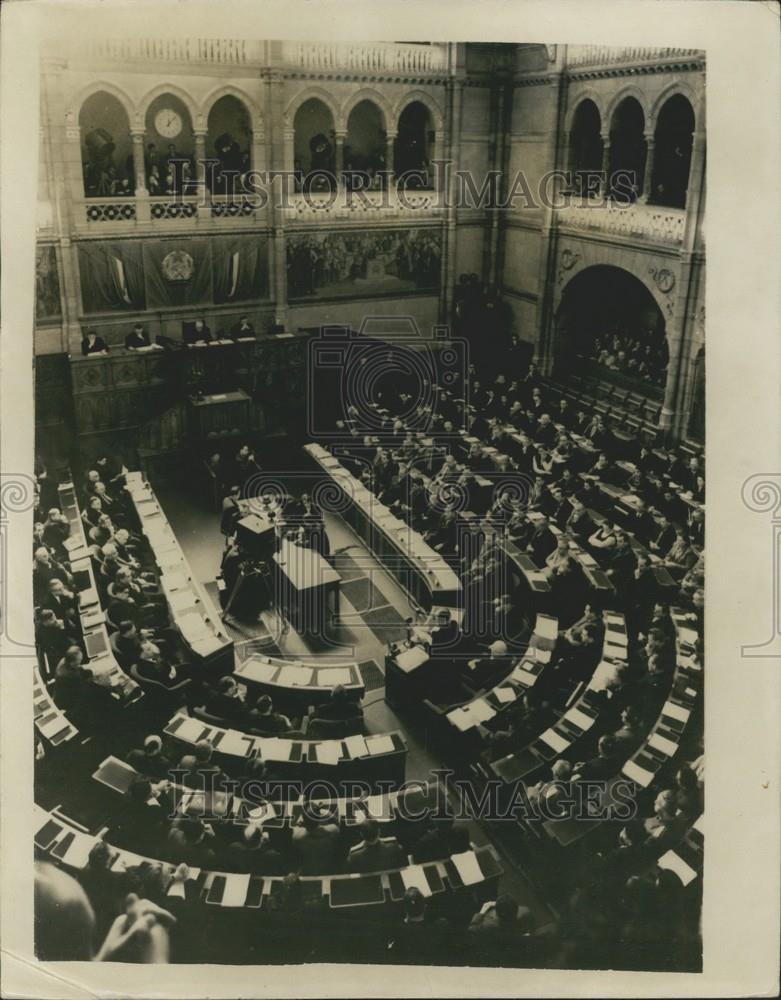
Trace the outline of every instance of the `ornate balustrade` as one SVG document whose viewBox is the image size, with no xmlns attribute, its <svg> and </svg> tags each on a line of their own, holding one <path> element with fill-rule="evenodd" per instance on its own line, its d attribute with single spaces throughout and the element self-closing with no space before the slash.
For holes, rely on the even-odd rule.
<svg viewBox="0 0 781 1000">
<path fill-rule="evenodd" d="M 257 62 L 261 57 L 261 43 L 240 39 L 214 38 L 209 39 L 187 38 L 118 38 L 87 41 L 79 53 L 91 60 L 122 62 L 148 61 L 153 62 L 195 62 L 234 66 Z"/>
<path fill-rule="evenodd" d="M 559 209 L 556 214 L 559 227 L 580 230 L 593 231 L 678 245 L 682 242 L 686 211 L 644 204 L 620 205 L 608 202 L 582 200 Z"/>
<path fill-rule="evenodd" d="M 615 47 L 599 45 L 569 45 L 567 51 L 567 67 L 627 65 L 651 62 L 686 59 L 703 55 L 702 51 L 695 49 L 677 49 L 658 47 Z"/>
<path fill-rule="evenodd" d="M 419 44 L 307 42 L 282 42 L 282 62 L 285 66 L 298 68 L 303 71 L 335 71 L 339 70 L 385 74 L 445 74 L 448 69 L 448 59 L 447 46 L 443 44 L 423 45 Z"/>
<path fill-rule="evenodd" d="M 106 198 L 92 198 L 85 200 L 84 205 L 85 220 L 90 223 L 112 223 L 126 221 L 132 221 L 136 219 L 136 210 L 135 199 L 131 197 L 115 197 Z"/>
<path fill-rule="evenodd" d="M 386 221 L 398 218 L 409 220 L 420 217 L 430 218 L 438 215 L 443 211 L 437 192 L 431 190 L 402 192 L 370 191 L 349 193 L 341 189 L 331 194 L 296 194 L 290 196 L 290 207 L 284 210 L 287 221 L 292 223 L 299 222 L 311 223 L 324 219 L 331 221 L 339 219 L 364 222 L 368 219 L 380 219 Z"/>
</svg>

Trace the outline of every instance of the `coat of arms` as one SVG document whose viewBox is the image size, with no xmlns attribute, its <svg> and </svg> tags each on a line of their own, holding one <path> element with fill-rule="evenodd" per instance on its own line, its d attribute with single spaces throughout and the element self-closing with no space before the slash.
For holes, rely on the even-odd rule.
<svg viewBox="0 0 781 1000">
<path fill-rule="evenodd" d="M 163 258 L 161 266 L 164 277 L 170 282 L 181 282 L 188 281 L 192 276 L 194 269 L 194 264 L 193 259 L 190 254 L 182 250 L 175 250 L 170 252 Z"/>
</svg>

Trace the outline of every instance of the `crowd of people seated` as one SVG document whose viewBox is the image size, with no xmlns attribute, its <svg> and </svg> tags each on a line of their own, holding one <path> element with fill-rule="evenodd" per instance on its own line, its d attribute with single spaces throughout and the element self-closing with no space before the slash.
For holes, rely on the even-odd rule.
<svg viewBox="0 0 781 1000">
<path fill-rule="evenodd" d="M 666 377 L 669 354 L 665 338 L 657 336 L 652 329 L 639 336 L 625 333 L 608 333 L 594 337 L 587 356 L 589 360 L 594 361 L 610 370 L 634 376 L 654 386 L 664 387 Z"/>
</svg>

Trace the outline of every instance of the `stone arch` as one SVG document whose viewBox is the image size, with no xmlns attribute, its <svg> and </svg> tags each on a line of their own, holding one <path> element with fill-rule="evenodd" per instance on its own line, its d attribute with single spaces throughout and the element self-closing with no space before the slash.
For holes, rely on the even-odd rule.
<svg viewBox="0 0 781 1000">
<path fill-rule="evenodd" d="M 651 270 L 663 269 L 666 264 L 655 257 L 648 256 L 649 268 L 646 275 L 616 263 L 609 249 L 602 254 L 594 245 L 590 245 L 588 254 L 584 257 L 580 247 L 576 250 L 566 247 L 560 248 L 557 272 L 561 281 L 557 280 L 554 292 L 553 312 L 557 312 L 565 292 L 573 278 L 589 268 L 597 266 L 609 266 L 625 272 L 642 283 L 653 298 L 667 321 L 671 318 L 671 296 L 661 292 L 654 281 L 650 280 Z M 575 262 L 565 271 L 562 261 L 566 253 Z"/>
<path fill-rule="evenodd" d="M 320 101 L 330 110 L 333 120 L 335 130 L 340 127 L 340 109 L 330 93 L 326 90 L 318 86 L 310 86 L 304 88 L 292 97 L 285 110 L 284 116 L 286 128 L 293 129 L 296 114 L 300 107 L 309 100 L 316 99 Z"/>
<path fill-rule="evenodd" d="M 199 115 L 204 124 L 208 123 L 209 114 L 216 103 L 224 97 L 231 96 L 243 104 L 250 118 L 253 132 L 262 133 L 264 129 L 263 115 L 253 99 L 244 91 L 230 84 L 219 86 L 210 92 L 202 101 L 200 106 Z"/>
<path fill-rule="evenodd" d="M 603 96 L 598 93 L 594 88 L 586 88 L 585 90 L 578 92 L 567 112 L 565 119 L 565 132 L 568 136 L 572 130 L 578 110 L 584 101 L 589 100 L 596 106 L 600 116 L 601 130 L 604 131 L 606 120 Z"/>
<path fill-rule="evenodd" d="M 415 90 L 407 93 L 397 102 L 393 109 L 393 115 L 392 122 L 393 130 L 397 130 L 399 118 L 406 107 L 410 104 L 417 101 L 425 105 L 428 109 L 432 117 L 434 131 L 442 131 L 444 127 L 444 115 L 439 105 L 431 95 L 422 90 Z"/>
<path fill-rule="evenodd" d="M 687 99 L 692 108 L 695 121 L 695 130 L 701 126 L 700 117 L 701 109 L 699 96 L 691 86 L 685 82 L 676 80 L 663 89 L 653 103 L 648 113 L 648 119 L 646 125 L 648 131 L 655 130 L 660 111 L 670 98 L 679 95 Z"/>
<path fill-rule="evenodd" d="M 608 104 L 602 119 L 603 125 L 603 132 L 610 130 L 615 112 L 619 105 L 627 98 L 634 98 L 640 106 L 644 117 L 644 126 L 646 133 L 649 128 L 649 112 L 647 96 L 640 88 L 634 85 L 629 85 L 618 92 L 611 100 Z"/>
<path fill-rule="evenodd" d="M 139 103 L 138 114 L 142 126 L 146 119 L 147 111 L 154 100 L 161 95 L 170 94 L 180 99 L 189 112 L 193 131 L 205 128 L 205 121 L 202 117 L 191 95 L 176 85 L 164 83 L 156 86 L 148 92 Z"/>
<path fill-rule="evenodd" d="M 131 129 L 143 127 L 143 116 L 137 108 L 135 103 L 125 91 L 113 84 L 106 81 L 99 80 L 90 83 L 84 87 L 71 98 L 66 113 L 66 123 L 74 126 L 78 124 L 81 109 L 87 99 L 97 93 L 105 92 L 118 100 L 122 105 L 126 112 Z"/>
<path fill-rule="evenodd" d="M 346 130 L 351 112 L 359 104 L 364 101 L 368 101 L 376 105 L 381 114 L 386 133 L 395 129 L 396 120 L 393 115 L 393 110 L 385 97 L 377 91 L 367 87 L 358 90 L 351 94 L 342 106 L 340 115 L 336 126 L 337 130 Z"/>
</svg>

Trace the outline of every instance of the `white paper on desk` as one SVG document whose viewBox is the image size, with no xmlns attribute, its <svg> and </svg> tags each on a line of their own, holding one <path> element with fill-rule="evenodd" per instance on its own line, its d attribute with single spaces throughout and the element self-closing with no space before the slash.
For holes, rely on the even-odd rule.
<svg viewBox="0 0 781 1000">
<path fill-rule="evenodd" d="M 402 869 L 400 872 L 405 889 L 416 888 L 420 891 L 422 895 L 428 897 L 432 895 L 432 892 L 425 874 L 421 865 L 415 865 Z"/>
<path fill-rule="evenodd" d="M 471 708 L 472 716 L 479 722 L 486 722 L 493 718 L 496 714 L 496 710 L 492 708 L 488 702 L 481 698 L 471 703 Z"/>
<path fill-rule="evenodd" d="M 232 755 L 241 756 L 245 756 L 248 752 L 250 745 L 246 737 L 237 731 L 231 729 L 226 731 L 224 736 L 220 742 L 219 747 L 220 752 Z"/>
<path fill-rule="evenodd" d="M 204 638 L 209 634 L 207 625 L 202 615 L 196 612 L 189 612 L 177 618 L 176 624 L 187 642 L 191 644 L 199 639 Z"/>
<path fill-rule="evenodd" d="M 184 881 L 177 880 L 173 880 L 169 885 L 166 895 L 170 897 L 184 899 L 186 898 L 185 891 L 185 885 Z"/>
<path fill-rule="evenodd" d="M 462 732 L 466 732 L 478 724 L 478 720 L 472 715 L 471 706 L 457 708 L 448 713 L 447 719 Z"/>
<path fill-rule="evenodd" d="M 62 860 L 66 865 L 81 869 L 87 865 L 91 851 L 97 841 L 96 837 L 77 833 L 75 838 L 66 851 Z"/>
<path fill-rule="evenodd" d="M 316 744 L 317 762 L 328 765 L 337 765 L 341 756 L 341 748 L 340 741 L 334 740 Z"/>
<path fill-rule="evenodd" d="M 38 725 L 39 732 L 48 739 L 55 735 L 69 725 L 65 717 L 58 711 L 54 718 L 43 725 Z"/>
<path fill-rule="evenodd" d="M 557 639 L 558 631 L 558 623 L 557 619 L 545 615 L 539 614 L 536 619 L 534 634 L 542 638 L 553 640 Z"/>
<path fill-rule="evenodd" d="M 368 756 L 369 752 L 363 735 L 354 735 L 344 740 L 345 746 L 349 755 L 352 759 Z"/>
<path fill-rule="evenodd" d="M 347 668 L 328 668 L 318 670 L 317 680 L 316 682 L 318 686 L 329 687 L 339 685 L 349 685 L 352 681 L 352 676 L 351 671 Z"/>
<path fill-rule="evenodd" d="M 662 736 L 658 733 L 654 732 L 648 739 L 648 745 L 658 750 L 666 756 L 671 757 L 678 751 L 678 744 L 671 740 Z"/>
<path fill-rule="evenodd" d="M 515 701 L 517 697 L 515 690 L 512 687 L 508 686 L 494 689 L 494 695 L 501 703 L 506 704 Z"/>
<path fill-rule="evenodd" d="M 223 640 L 217 636 L 207 633 L 205 637 L 195 640 L 190 644 L 194 652 L 203 657 L 208 657 L 222 648 L 224 644 Z"/>
<path fill-rule="evenodd" d="M 192 743 L 196 742 L 204 728 L 204 723 L 185 715 L 183 722 L 178 727 L 173 735 L 178 739 Z M 173 723 L 183 716 L 178 715 L 170 721 Z"/>
<path fill-rule="evenodd" d="M 224 893 L 220 905 L 224 907 L 238 907 L 242 906 L 246 900 L 250 879 L 250 874 L 228 874 L 226 877 L 226 883 Z"/>
<path fill-rule="evenodd" d="M 550 728 L 542 733 L 539 738 L 558 753 L 562 752 L 570 746 L 570 742 L 564 738 L 552 728 Z"/>
<path fill-rule="evenodd" d="M 575 706 L 565 713 L 563 719 L 573 724 L 584 731 L 588 731 L 594 723 L 596 721 Z"/>
<path fill-rule="evenodd" d="M 511 677 L 512 679 L 516 680 L 525 686 L 529 687 L 533 686 L 536 681 L 536 675 L 524 669 L 521 663 L 514 668 Z"/>
<path fill-rule="evenodd" d="M 313 668 L 301 666 L 284 666 L 281 671 L 277 683 L 286 686 L 304 686 L 308 685 L 312 678 L 314 672 Z"/>
<path fill-rule="evenodd" d="M 282 740 L 277 737 L 272 737 L 259 740 L 258 742 L 260 747 L 261 757 L 262 761 L 290 761 L 291 743 L 287 740 Z"/>
<path fill-rule="evenodd" d="M 394 748 L 394 744 L 390 735 L 377 735 L 366 738 L 366 744 L 371 755 L 376 755 L 393 752 Z"/>
<path fill-rule="evenodd" d="M 252 819 L 254 823 L 260 825 L 264 822 L 271 819 L 275 819 L 277 814 L 273 806 L 269 803 L 264 802 L 247 812 L 248 818 Z"/>
<path fill-rule="evenodd" d="M 534 646 L 533 653 L 533 658 L 535 662 L 546 664 L 551 661 L 552 654 L 552 650 L 544 650 Z"/>
<path fill-rule="evenodd" d="M 647 787 L 654 778 L 654 773 L 647 770 L 636 764 L 633 760 L 628 760 L 622 769 L 622 773 L 631 780 L 642 787 Z"/>
<path fill-rule="evenodd" d="M 627 656 L 627 648 L 628 647 L 605 642 L 603 649 L 603 655 L 608 658 L 612 658 L 618 660 L 625 660 Z"/>
<path fill-rule="evenodd" d="M 698 634 L 696 630 L 689 628 L 681 628 L 678 635 L 679 640 L 685 644 L 694 647 L 698 640 Z"/>
<path fill-rule="evenodd" d="M 688 720 L 691 712 L 687 709 L 677 705 L 671 701 L 667 701 L 663 707 L 662 714 L 665 714 L 685 724 Z"/>
<path fill-rule="evenodd" d="M 110 870 L 115 871 L 122 871 L 137 866 L 142 863 L 145 859 L 141 856 L 133 852 L 127 850 L 123 850 L 118 853 L 113 862 Z"/>
<path fill-rule="evenodd" d="M 172 611 L 176 614 L 182 612 L 186 609 L 194 607 L 196 603 L 196 596 L 191 590 L 187 589 L 172 591 L 168 593 L 168 598 Z"/>
<path fill-rule="evenodd" d="M 250 657 L 236 669 L 235 673 L 240 676 L 248 680 L 260 682 L 270 682 L 277 672 L 278 667 L 270 663 L 264 658 Z"/>
<path fill-rule="evenodd" d="M 451 859 L 465 885 L 471 885 L 483 881 L 484 877 L 479 865 L 474 851 L 468 851 L 459 854 L 453 855 Z"/>
<path fill-rule="evenodd" d="M 672 871 L 681 879 L 684 887 L 694 880 L 697 876 L 696 871 L 689 866 L 675 851 L 669 850 L 659 858 L 657 863 L 660 868 Z"/>
</svg>

